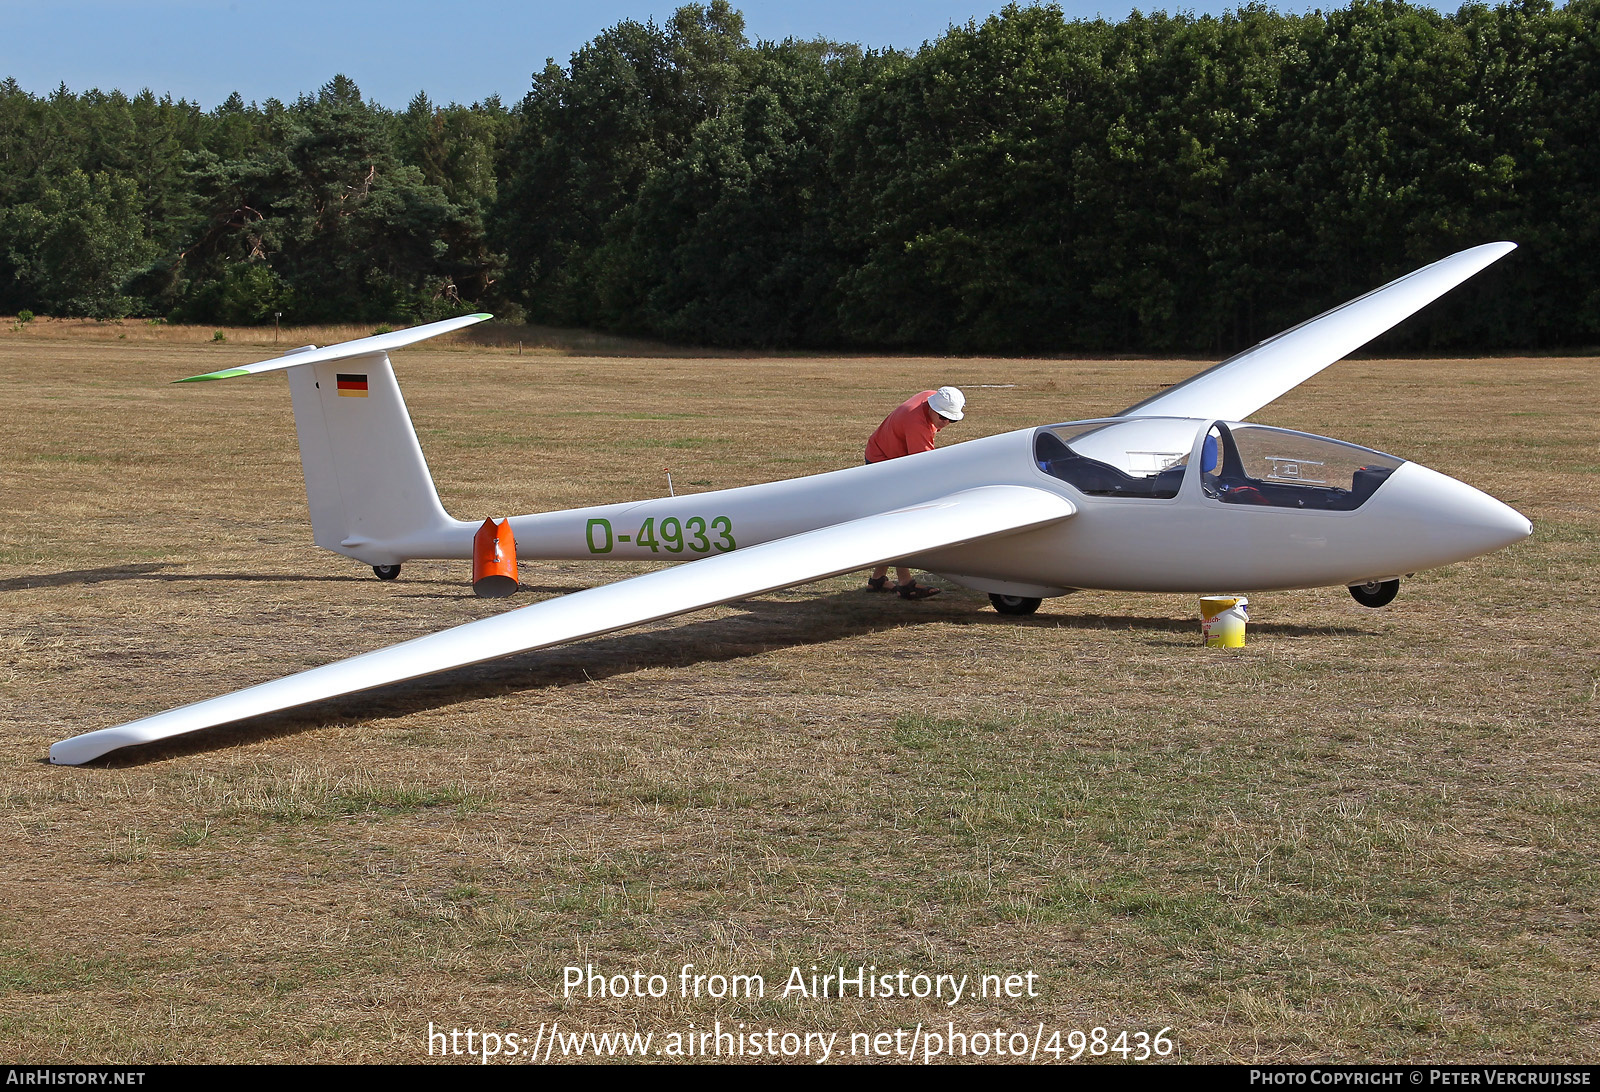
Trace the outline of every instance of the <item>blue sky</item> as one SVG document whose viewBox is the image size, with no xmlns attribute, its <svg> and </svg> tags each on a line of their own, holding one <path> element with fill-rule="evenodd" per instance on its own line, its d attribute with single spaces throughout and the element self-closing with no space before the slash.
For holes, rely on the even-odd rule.
<svg viewBox="0 0 1600 1092">
<path fill-rule="evenodd" d="M 488 0 L 456 6 L 434 0 L 268 0 L 150 0 L 0 0 L 0 76 L 12 76 L 28 91 L 43 95 L 63 82 L 73 91 L 148 88 L 212 108 L 236 89 L 248 100 L 285 99 L 314 90 L 339 72 L 354 79 L 369 99 L 400 108 L 420 89 L 438 102 L 473 102 L 496 92 L 510 105 L 527 91 L 532 73 L 550 56 L 562 63 L 593 35 L 625 18 L 663 22 L 679 4 L 674 0 L 590 0 L 586 3 Z M 751 38 L 826 37 L 868 45 L 912 48 L 943 33 L 950 24 L 983 18 L 1004 4 L 987 0 L 736 0 Z M 1063 0 L 1068 17 L 1122 19 L 1134 5 L 1093 0 Z M 1240 4 L 1239 2 L 1141 3 L 1142 10 L 1179 10 L 1216 14 Z M 1273 3 L 1278 10 L 1343 7 L 1344 0 L 1328 3 Z"/>
</svg>

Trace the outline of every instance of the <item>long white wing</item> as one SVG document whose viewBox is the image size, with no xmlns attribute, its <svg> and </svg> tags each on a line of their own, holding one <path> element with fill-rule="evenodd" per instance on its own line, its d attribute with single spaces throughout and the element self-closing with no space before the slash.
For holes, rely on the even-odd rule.
<svg viewBox="0 0 1600 1092">
<path fill-rule="evenodd" d="M 1417 270 L 1268 339 L 1122 412 L 1119 416 L 1166 416 L 1241 420 L 1410 316 L 1514 249 L 1514 242 L 1497 242 L 1470 248 Z"/>
<path fill-rule="evenodd" d="M 113 750 L 516 653 L 596 635 L 769 591 L 985 538 L 1001 536 L 1071 517 L 1076 506 L 1059 495 L 1024 486 L 996 485 L 964 490 L 943 498 L 707 558 L 554 599 L 125 724 L 72 737 L 51 746 L 50 761 L 74 766 Z"/>
<path fill-rule="evenodd" d="M 308 346 L 264 361 L 190 377 L 176 382 L 195 382 L 221 379 L 285 369 L 296 366 L 383 353 L 485 321 L 493 316 L 486 313 L 477 313 L 319 348 Z"/>
</svg>

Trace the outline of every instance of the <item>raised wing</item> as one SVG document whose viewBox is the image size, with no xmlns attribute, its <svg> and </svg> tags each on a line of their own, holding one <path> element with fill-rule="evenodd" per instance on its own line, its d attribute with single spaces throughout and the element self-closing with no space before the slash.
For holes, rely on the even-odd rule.
<svg viewBox="0 0 1600 1092">
<path fill-rule="evenodd" d="M 175 382 L 200 382 L 268 372 L 303 365 L 387 352 L 478 323 L 494 317 L 487 313 L 478 313 L 323 347 L 307 346 L 264 361 L 185 378 Z"/>
<path fill-rule="evenodd" d="M 1381 334 L 1510 252 L 1517 244 L 1497 242 L 1468 249 L 1417 270 L 1264 341 L 1124 411 L 1118 416 L 1165 416 L 1241 420 Z"/>
<path fill-rule="evenodd" d="M 1071 517 L 1076 506 L 1058 495 L 1025 486 L 995 485 L 960 491 L 947 497 L 753 546 L 557 598 L 118 726 L 78 735 L 50 747 L 52 763 L 77 765 L 118 749 L 504 656 L 600 634 L 769 591 L 981 539 L 1002 536 Z"/>
</svg>

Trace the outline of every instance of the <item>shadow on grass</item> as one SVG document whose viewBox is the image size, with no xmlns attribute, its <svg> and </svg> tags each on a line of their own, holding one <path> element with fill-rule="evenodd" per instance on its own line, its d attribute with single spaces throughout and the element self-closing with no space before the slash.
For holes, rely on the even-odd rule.
<svg viewBox="0 0 1600 1092">
<path fill-rule="evenodd" d="M 12 578 L 0 581 L 0 592 L 98 583 L 112 581 L 161 578 L 160 570 L 176 567 L 174 563 L 141 563 L 106 567 L 97 569 L 76 570 Z"/>
<path fill-rule="evenodd" d="M 167 582 L 247 582 L 291 583 L 308 582 L 351 582 L 376 580 L 370 573 L 353 573 L 342 575 L 243 572 L 209 573 L 167 572 L 162 570 L 181 568 L 183 563 L 140 563 L 12 578 L 0 581 L 0 592 L 91 584 L 114 581 L 147 580 Z M 579 589 L 575 587 L 544 588 L 524 586 L 524 590 L 552 593 L 563 593 Z M 423 579 L 411 583 L 436 583 L 457 585 L 461 582 L 442 580 L 428 581 Z M 434 595 L 427 597 L 446 598 L 450 596 Z"/>
<path fill-rule="evenodd" d="M 1199 618 L 1138 617 L 1097 614 L 1039 614 L 1018 618 L 993 613 L 982 598 L 962 591 L 915 604 L 854 589 L 806 599 L 803 592 L 741 602 L 739 615 L 686 623 L 664 630 L 603 636 L 460 668 L 208 728 L 170 740 L 121 749 L 87 765 L 121 768 L 293 735 L 341 722 L 390 718 L 492 696 L 580 684 L 651 669 L 730 661 L 759 655 L 774 649 L 821 644 L 849 637 L 932 624 L 960 626 L 1139 630 L 1182 637 L 1183 644 L 1198 644 Z M 1371 635 L 1370 629 L 1348 626 L 1311 627 L 1266 623 L 1251 627 L 1255 632 L 1291 636 Z"/>
<path fill-rule="evenodd" d="M 437 580 L 428 583 L 446 584 L 457 590 L 453 592 L 429 592 L 401 593 L 402 598 L 446 600 L 474 598 L 470 582 L 465 580 Z M 534 585 L 518 583 L 518 594 L 530 593 L 545 596 L 559 596 L 583 590 L 596 585 L 584 584 L 556 585 Z M 415 581 L 412 586 L 423 581 Z M 517 605 L 529 605 L 525 603 Z"/>
</svg>

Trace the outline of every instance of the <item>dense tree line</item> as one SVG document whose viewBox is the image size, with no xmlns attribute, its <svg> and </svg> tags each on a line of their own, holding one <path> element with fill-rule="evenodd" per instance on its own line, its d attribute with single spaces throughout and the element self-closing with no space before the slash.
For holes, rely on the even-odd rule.
<svg viewBox="0 0 1600 1092">
<path fill-rule="evenodd" d="M 1600 0 L 1469 5 L 1449 16 L 1394 0 L 1356 0 L 1347 9 L 1298 17 L 1251 6 L 1220 18 L 1135 14 L 1123 22 L 1067 21 L 1056 7 L 1012 7 L 903 55 L 820 41 L 751 42 L 727 0 L 682 7 L 662 25 L 624 21 L 537 75 L 521 104 L 436 105 L 420 94 L 401 112 L 371 104 L 342 76 L 292 104 L 228 102 L 210 112 L 146 92 L 32 95 L 0 82 L 0 310 L 227 322 L 420 319 L 482 307 L 545 321 L 719 345 L 902 348 L 956 351 L 1231 350 L 1422 263 L 1475 243 L 1510 237 L 1524 249 L 1404 329 L 1396 343 L 1419 347 L 1592 345 L 1600 330 Z"/>
<path fill-rule="evenodd" d="M 514 116 L 496 102 L 439 108 L 420 95 L 400 114 L 366 103 L 350 80 L 338 76 L 312 97 L 247 106 L 236 95 L 212 112 L 146 91 L 130 99 L 118 92 L 75 95 L 63 88 L 40 100 L 7 79 L 0 89 L 0 311 L 114 317 L 132 314 L 235 323 L 271 322 L 275 310 L 295 321 L 384 319 L 448 314 L 491 294 L 502 261 L 484 234 L 484 215 L 496 198 L 496 165 Z"/>
</svg>

